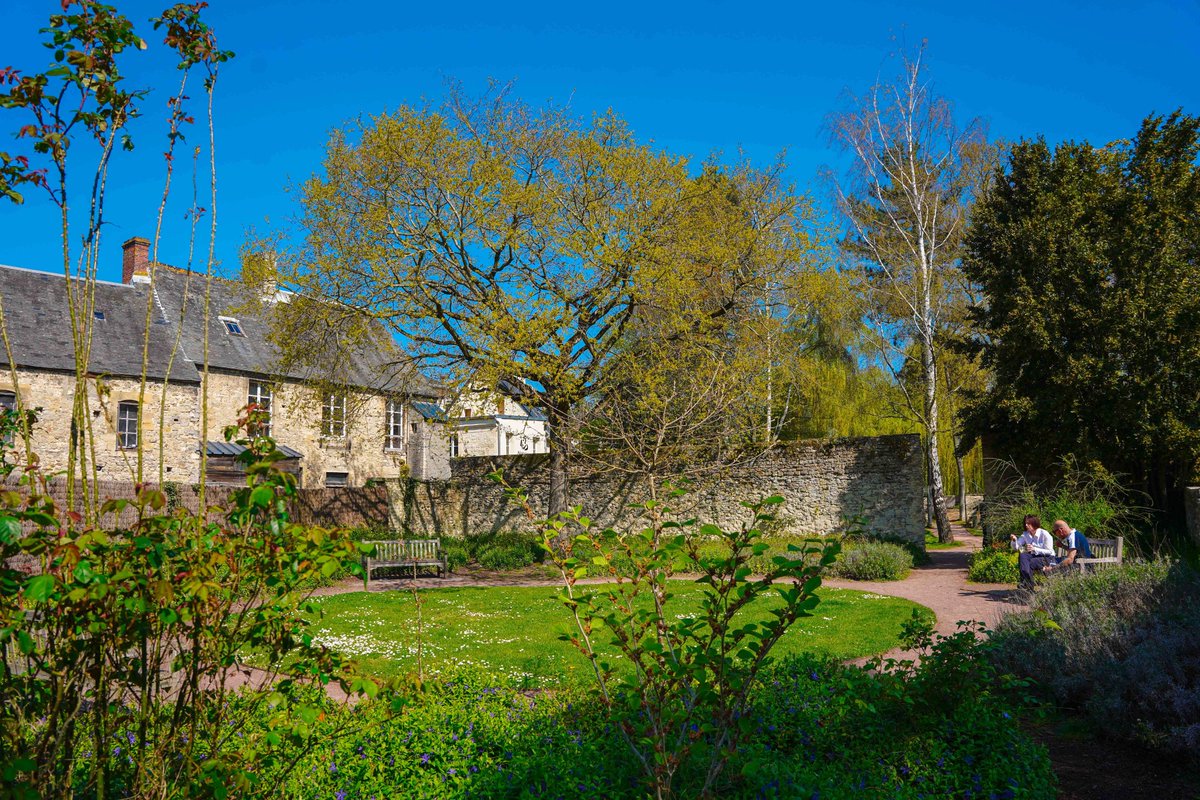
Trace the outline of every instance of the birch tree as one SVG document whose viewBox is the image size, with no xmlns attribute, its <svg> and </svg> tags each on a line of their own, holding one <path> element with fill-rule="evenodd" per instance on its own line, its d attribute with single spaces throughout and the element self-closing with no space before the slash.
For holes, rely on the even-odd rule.
<svg viewBox="0 0 1200 800">
<path fill-rule="evenodd" d="M 960 251 L 966 213 L 970 199 L 971 157 L 982 140 L 982 127 L 974 122 L 961 129 L 955 122 L 950 102 L 934 93 L 924 71 L 924 45 L 912 56 L 901 54 L 896 77 L 878 82 L 864 96 L 851 98 L 845 109 L 830 116 L 829 126 L 833 142 L 850 156 L 851 165 L 837 185 L 837 196 L 850 230 L 845 245 L 861 263 L 863 308 L 882 353 L 881 361 L 898 375 L 910 357 L 919 362 L 920 379 L 916 393 L 898 380 L 908 409 L 923 429 L 931 504 L 940 542 L 951 541 L 939 447 L 939 336 L 949 299 L 960 284 Z"/>
</svg>

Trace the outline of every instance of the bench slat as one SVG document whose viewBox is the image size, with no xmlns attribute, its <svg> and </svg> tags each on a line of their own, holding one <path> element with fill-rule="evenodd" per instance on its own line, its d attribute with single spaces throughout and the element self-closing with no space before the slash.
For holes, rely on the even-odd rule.
<svg viewBox="0 0 1200 800">
<path fill-rule="evenodd" d="M 1089 566 L 1099 564 L 1121 564 L 1123 559 L 1123 537 L 1117 537 L 1113 539 L 1089 539 L 1088 544 L 1093 554 L 1093 558 L 1077 557 L 1074 563 L 1078 565 L 1081 571 L 1086 571 Z M 1056 546 L 1056 553 L 1060 558 L 1065 557 L 1068 551 L 1060 546 Z"/>
<path fill-rule="evenodd" d="M 423 566 L 437 567 L 439 577 L 445 577 L 448 571 L 447 561 L 439 539 L 424 539 L 420 540 L 383 540 L 362 542 L 374 546 L 376 552 L 371 556 L 364 556 L 362 560 L 369 589 L 371 570 L 378 567 L 412 567 L 414 580 L 417 576 L 417 568 Z"/>
</svg>

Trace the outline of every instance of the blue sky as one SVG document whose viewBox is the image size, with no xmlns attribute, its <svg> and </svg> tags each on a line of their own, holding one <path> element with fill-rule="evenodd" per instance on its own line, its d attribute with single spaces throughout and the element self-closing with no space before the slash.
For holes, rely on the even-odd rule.
<svg viewBox="0 0 1200 800">
<path fill-rule="evenodd" d="M 222 70 L 216 107 L 219 189 L 217 256 L 227 269 L 236 269 L 238 246 L 252 226 L 263 232 L 284 226 L 296 209 L 287 189 L 318 170 L 328 132 L 353 117 L 442 96 L 447 80 L 459 80 L 471 94 L 484 90 L 488 78 L 516 81 L 516 94 L 530 102 L 567 101 L 582 116 L 612 107 L 641 137 L 679 154 L 735 153 L 739 147 L 764 166 L 786 148 L 791 177 L 800 190 L 823 194 L 817 171 L 837 161 L 821 125 L 846 89 L 861 91 L 875 81 L 898 37 L 912 44 L 928 39 L 927 63 L 937 90 L 955 103 L 959 118 L 984 117 L 992 135 L 1009 139 L 1044 135 L 1050 140 L 1087 139 L 1097 144 L 1132 135 L 1145 114 L 1176 109 L 1200 113 L 1200 0 L 1151 3 L 874 3 L 397 3 L 213 0 L 208 17 L 225 47 L 238 53 Z M 147 22 L 161 7 L 140 1 L 119 3 L 152 44 L 126 67 L 135 84 L 158 87 L 134 130 L 138 150 L 115 160 L 110 176 L 101 278 L 119 280 L 120 243 L 132 235 L 151 236 L 162 184 L 163 104 L 177 80 Z M 60 262 L 57 211 L 32 190 L 24 207 L 0 203 L 0 264 L 55 270 Z M 49 63 L 37 32 L 58 1 L 17 0 L 0 35 L 0 64 L 34 71 Z M 181 222 L 189 192 L 186 171 L 178 174 L 161 256 L 167 263 L 185 263 L 188 231 Z M 0 112 L 0 150 L 11 149 L 10 136 L 19 123 L 11 112 Z"/>
</svg>

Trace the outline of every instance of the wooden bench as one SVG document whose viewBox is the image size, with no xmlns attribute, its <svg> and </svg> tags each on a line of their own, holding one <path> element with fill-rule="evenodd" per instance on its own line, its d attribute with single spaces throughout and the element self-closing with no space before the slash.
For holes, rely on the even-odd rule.
<svg viewBox="0 0 1200 800">
<path fill-rule="evenodd" d="M 1123 556 L 1123 537 L 1117 537 L 1113 539 L 1089 539 L 1088 544 L 1093 554 L 1092 558 L 1077 556 L 1072 565 L 1078 565 L 1080 572 L 1087 572 L 1089 568 L 1099 564 L 1121 564 Z M 1056 555 L 1060 558 L 1066 557 L 1068 551 L 1060 546 L 1056 546 Z"/>
<path fill-rule="evenodd" d="M 440 545 L 440 539 L 369 541 L 362 543 L 376 546 L 373 555 L 363 555 L 362 562 L 366 575 L 366 585 L 369 589 L 371 571 L 376 568 L 387 567 L 411 568 L 415 580 L 419 567 L 436 567 L 438 577 L 444 577 L 448 573 L 446 556 Z"/>
</svg>

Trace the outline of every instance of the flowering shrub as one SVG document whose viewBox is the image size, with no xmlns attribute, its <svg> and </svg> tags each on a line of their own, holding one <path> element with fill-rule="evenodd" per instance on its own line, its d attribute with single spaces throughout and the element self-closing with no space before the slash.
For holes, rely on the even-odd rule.
<svg viewBox="0 0 1200 800">
<path fill-rule="evenodd" d="M 1200 575 L 1184 564 L 1163 561 L 1131 562 L 1086 574 L 1064 574 L 1044 583 L 1031 601 L 1032 610 L 1004 618 L 992 636 L 992 659 L 1002 669 L 1031 677 L 1039 689 L 1058 704 L 1087 715 L 1099 729 L 1115 737 L 1133 738 L 1145 745 L 1168 751 L 1185 752 L 1200 760 L 1200 620 L 1195 613 L 1200 604 Z"/>
<path fill-rule="evenodd" d="M 874 581 L 889 581 L 902 580 L 913 567 L 913 555 L 908 549 L 898 544 L 884 541 L 869 540 L 850 542 L 846 544 L 840 556 L 829 568 L 829 575 L 853 580 Z"/>
</svg>

